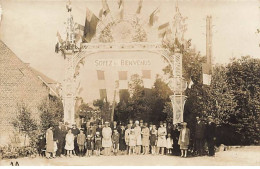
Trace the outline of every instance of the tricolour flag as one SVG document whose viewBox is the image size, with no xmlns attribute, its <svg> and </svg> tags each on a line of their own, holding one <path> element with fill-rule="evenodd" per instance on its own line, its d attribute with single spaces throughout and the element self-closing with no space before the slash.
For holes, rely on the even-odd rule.
<svg viewBox="0 0 260 169">
<path fill-rule="evenodd" d="M 160 38 L 164 38 L 166 35 L 166 34 L 170 33 L 170 26 L 168 21 L 167 23 L 163 24 L 158 27 L 158 35 Z"/>
<path fill-rule="evenodd" d="M 120 102 L 125 101 L 123 102 L 127 103 L 130 96 L 130 94 L 128 90 L 129 89 L 120 89 L 119 92 L 119 98 Z"/>
<path fill-rule="evenodd" d="M 139 0 L 138 4 L 138 8 L 137 9 L 136 14 L 140 14 L 141 12 L 143 0 Z"/>
<path fill-rule="evenodd" d="M 106 103 L 107 99 L 107 93 L 106 89 L 99 89 L 100 97 L 100 99 L 105 101 Z"/>
<path fill-rule="evenodd" d="M 80 40 L 82 40 L 84 35 L 84 31 L 85 27 L 83 25 L 76 23 L 75 26 L 75 39 L 76 43 Z"/>
<path fill-rule="evenodd" d="M 119 78 L 119 80 L 127 80 L 127 71 L 120 71 L 118 72 Z"/>
<path fill-rule="evenodd" d="M 122 20 L 124 16 L 124 0 L 118 0 L 119 14 L 119 19 Z"/>
<path fill-rule="evenodd" d="M 152 13 L 149 18 L 149 25 L 151 26 L 155 25 L 154 24 L 158 19 L 158 14 L 160 11 L 159 7 L 155 9 Z"/>
<path fill-rule="evenodd" d="M 92 11 L 90 11 L 87 7 L 86 12 L 86 17 L 84 31 L 84 35 L 83 42 L 85 42 L 89 43 L 94 36 L 96 32 L 97 22 L 98 24 L 99 19 L 94 15 Z"/>
<path fill-rule="evenodd" d="M 119 78 L 119 89 L 128 89 L 127 71 L 120 71 L 118 72 Z"/>
<path fill-rule="evenodd" d="M 203 84 L 208 85 L 210 85 L 211 81 L 211 65 L 207 63 L 203 63 L 202 66 Z"/>
<path fill-rule="evenodd" d="M 151 70 L 142 70 L 142 78 L 145 79 L 151 79 Z"/>
<path fill-rule="evenodd" d="M 110 11 L 107 1 L 108 0 L 102 0 L 102 8 L 99 13 L 99 17 L 101 20 L 103 15 L 106 16 L 107 16 L 107 15 Z"/>
<path fill-rule="evenodd" d="M 97 70 L 97 74 L 98 80 L 105 80 L 105 78 L 104 71 L 102 70 Z"/>
</svg>

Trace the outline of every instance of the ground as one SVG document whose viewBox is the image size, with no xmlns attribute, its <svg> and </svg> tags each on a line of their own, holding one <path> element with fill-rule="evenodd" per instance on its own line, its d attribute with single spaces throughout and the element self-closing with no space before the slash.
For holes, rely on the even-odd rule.
<svg viewBox="0 0 260 169">
<path fill-rule="evenodd" d="M 133 165 L 140 166 L 160 166 L 158 165 L 169 166 L 173 165 L 184 166 L 186 165 L 191 166 L 206 166 L 210 165 L 223 166 L 228 166 L 232 165 L 239 166 L 251 165 L 258 166 L 260 165 L 260 146 L 250 146 L 246 147 L 233 148 L 227 151 L 217 152 L 215 157 L 210 157 L 206 156 L 200 157 L 193 157 L 183 158 L 175 156 L 164 156 L 142 155 L 134 155 L 130 156 L 126 155 L 114 156 L 102 156 L 98 157 L 94 156 L 90 157 L 73 157 L 71 158 L 67 157 L 51 159 L 41 158 L 43 157 L 30 158 L 8 159 L 0 161 L 0 165 L 10 165 L 11 161 L 15 162 L 18 161 L 21 166 L 49 165 L 55 165 L 59 166 L 63 165 L 88 166 L 98 166 L 103 165 L 101 166 L 108 165 L 112 166 L 115 165 L 124 165 L 129 166 Z"/>
</svg>

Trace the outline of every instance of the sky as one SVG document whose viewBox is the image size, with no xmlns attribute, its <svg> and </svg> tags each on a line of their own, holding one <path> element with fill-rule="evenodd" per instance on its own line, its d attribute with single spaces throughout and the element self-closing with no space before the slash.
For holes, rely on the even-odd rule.
<svg viewBox="0 0 260 169">
<path fill-rule="evenodd" d="M 61 82 L 63 78 L 64 62 L 63 58 L 60 54 L 56 54 L 54 51 L 56 40 L 56 32 L 63 29 L 66 18 L 66 0 L 0 0 L 3 10 L 2 20 L 0 24 L 0 39 L 23 61 L 30 64 L 31 66 L 57 81 Z M 192 43 L 201 54 L 205 56 L 206 50 L 206 16 L 211 14 L 213 26 L 213 59 L 214 63 L 225 64 L 229 62 L 231 57 L 239 57 L 245 55 L 250 55 L 256 58 L 260 58 L 260 49 L 259 45 L 260 41 L 259 34 L 256 33 L 257 28 L 260 28 L 260 14 L 259 1 L 255 0 L 244 0 L 228 1 L 220 0 L 216 1 L 202 0 L 183 0 L 178 2 L 179 8 L 183 16 L 188 17 L 186 21 L 188 30 L 185 35 L 185 39 L 192 39 Z M 142 17 L 148 19 L 149 16 L 156 7 L 160 6 L 159 23 L 164 23 L 172 20 L 175 13 L 175 1 L 171 0 L 143 0 Z M 97 17 L 102 3 L 98 0 L 73 0 L 72 3 L 73 8 L 72 13 L 76 22 L 84 25 L 86 10 L 87 6 Z M 125 0 L 125 13 L 130 14 L 135 12 L 137 7 L 137 0 Z M 113 15 L 117 13 L 117 0 L 108 0 L 108 4 Z"/>
</svg>

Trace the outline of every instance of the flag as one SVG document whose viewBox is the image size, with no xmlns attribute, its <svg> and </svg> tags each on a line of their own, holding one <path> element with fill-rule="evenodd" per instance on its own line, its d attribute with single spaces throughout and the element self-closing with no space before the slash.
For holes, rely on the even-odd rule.
<svg viewBox="0 0 260 169">
<path fill-rule="evenodd" d="M 154 24 L 158 19 L 157 13 L 158 14 L 160 12 L 159 7 L 155 9 L 152 13 L 149 18 L 149 25 L 151 26 L 155 25 Z"/>
<path fill-rule="evenodd" d="M 141 12 L 143 0 L 139 0 L 138 4 L 138 8 L 137 9 L 136 14 L 140 14 Z"/>
<path fill-rule="evenodd" d="M 124 11 L 124 0 L 118 0 L 119 12 L 119 19 L 122 20 L 123 19 Z"/>
<path fill-rule="evenodd" d="M 142 78 L 145 79 L 151 79 L 151 70 L 142 70 Z"/>
<path fill-rule="evenodd" d="M 107 15 L 110 11 L 107 1 L 108 0 L 102 0 L 102 8 L 99 13 L 99 18 L 101 19 L 103 15 L 106 16 L 107 16 Z"/>
<path fill-rule="evenodd" d="M 203 63 L 202 66 L 202 70 L 203 78 L 202 76 L 203 82 L 203 84 L 208 85 L 210 85 L 211 81 L 211 65 L 207 63 Z"/>
<path fill-rule="evenodd" d="M 193 84 L 194 84 L 191 78 L 190 79 L 188 83 L 188 88 L 190 89 Z"/>
<path fill-rule="evenodd" d="M 97 74 L 98 80 L 105 80 L 105 78 L 104 71 L 100 70 L 97 70 Z"/>
<path fill-rule="evenodd" d="M 59 32 L 57 30 L 57 35 L 56 33 L 57 39 L 57 43 L 58 41 L 61 45 L 63 42 L 63 41 Z"/>
<path fill-rule="evenodd" d="M 84 26 L 80 24 L 76 23 L 75 26 L 75 40 L 76 44 L 80 39 L 83 39 L 84 33 Z"/>
<path fill-rule="evenodd" d="M 86 18 L 85 22 L 84 33 L 83 42 L 85 42 L 89 43 L 94 36 L 96 32 L 97 22 L 98 24 L 99 19 L 94 15 L 92 11 L 90 11 L 87 7 L 86 14 Z"/>
<path fill-rule="evenodd" d="M 127 80 L 127 71 L 120 71 L 118 72 L 119 78 L 119 80 Z"/>
<path fill-rule="evenodd" d="M 169 26 L 170 26 L 168 21 L 167 23 L 163 24 L 158 27 L 158 35 L 160 38 L 164 38 L 166 35 L 167 34 L 171 33 Z"/>
<path fill-rule="evenodd" d="M 57 42 L 55 46 L 55 52 L 58 53 L 59 53 L 59 48 L 60 50 L 59 45 L 59 43 Z"/>
<path fill-rule="evenodd" d="M 105 103 L 107 100 L 107 93 L 106 89 L 99 89 L 100 97 L 101 100 L 104 100 Z"/>
<path fill-rule="evenodd" d="M 119 78 L 119 89 L 128 89 L 127 73 L 127 72 L 128 71 L 120 71 L 118 72 Z"/>
<path fill-rule="evenodd" d="M 123 102 L 127 103 L 130 96 L 130 94 L 128 90 L 129 89 L 120 89 L 119 92 L 119 98 L 120 102 L 125 101 Z"/>
</svg>

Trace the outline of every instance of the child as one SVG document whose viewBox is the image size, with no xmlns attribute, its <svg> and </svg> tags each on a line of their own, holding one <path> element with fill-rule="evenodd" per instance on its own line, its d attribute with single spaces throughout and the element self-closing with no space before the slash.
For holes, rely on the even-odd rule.
<svg viewBox="0 0 260 169">
<path fill-rule="evenodd" d="M 77 142 L 79 149 L 79 156 L 82 156 L 83 157 L 84 148 L 86 137 L 82 128 L 80 131 L 80 135 L 79 133 L 77 137 Z"/>
<path fill-rule="evenodd" d="M 92 153 L 92 140 L 91 135 L 89 135 L 87 136 L 86 145 L 87 153 L 85 154 L 89 157 L 90 157 Z"/>
<path fill-rule="evenodd" d="M 150 137 L 151 151 L 151 152 L 153 156 L 156 152 L 156 147 L 157 133 L 156 126 L 154 125 L 152 125 L 152 128 Z"/>
<path fill-rule="evenodd" d="M 112 136 L 113 150 L 114 154 L 117 155 L 119 146 L 119 134 L 117 130 L 115 129 L 114 128 L 114 132 Z"/>
<path fill-rule="evenodd" d="M 54 145 L 53 158 L 57 157 L 56 156 L 56 153 L 58 149 L 57 146 L 57 141 L 55 139 L 53 143 L 54 143 Z"/>
<path fill-rule="evenodd" d="M 129 155 L 130 155 L 132 151 L 134 155 L 135 153 L 136 139 L 135 133 L 133 128 L 132 130 L 131 128 L 129 138 Z"/>
<path fill-rule="evenodd" d="M 38 150 L 39 156 L 44 157 L 45 156 L 46 146 L 46 140 L 44 136 L 45 135 L 41 135 L 38 141 Z"/>
<path fill-rule="evenodd" d="M 99 156 L 100 156 L 100 149 L 102 148 L 102 144 L 101 139 L 100 132 L 96 132 L 95 139 L 95 143 L 96 155 Z"/>
<path fill-rule="evenodd" d="M 168 138 L 167 136 L 166 144 L 167 154 L 172 154 L 173 144 L 173 138 L 172 140 L 171 135 L 172 134 L 168 133 Z"/>
</svg>

